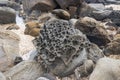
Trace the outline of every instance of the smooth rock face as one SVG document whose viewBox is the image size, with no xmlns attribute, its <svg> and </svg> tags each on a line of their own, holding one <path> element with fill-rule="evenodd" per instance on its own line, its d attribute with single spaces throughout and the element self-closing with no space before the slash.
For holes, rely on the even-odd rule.
<svg viewBox="0 0 120 80">
<path fill-rule="evenodd" d="M 9 69 L 9 68 L 13 66 L 14 61 L 15 57 L 19 55 L 19 36 L 16 34 L 10 31 L 2 30 L 0 32 L 0 71 L 5 71 Z"/>
<path fill-rule="evenodd" d="M 11 23 L 15 23 L 16 15 L 16 13 L 14 9 L 7 7 L 0 7 L 0 23 L 3 24 Z"/>
<path fill-rule="evenodd" d="M 34 59 L 37 54 L 37 53 L 36 49 L 31 50 L 29 53 L 28 53 L 22 56 L 22 59 L 25 60 L 34 60 Z"/>
<path fill-rule="evenodd" d="M 33 0 L 35 1 L 31 0 L 33 1 L 29 0 L 23 0 L 23 5 L 24 11 L 30 11 L 35 10 L 39 10 L 44 12 L 53 10 L 56 6 L 55 2 L 52 0 Z"/>
<path fill-rule="evenodd" d="M 15 66 L 8 71 L 7 71 L 3 74 L 6 76 L 7 80 L 11 80 L 9 79 L 14 80 L 35 80 L 40 77 L 41 73 L 42 75 L 42 70 L 40 66 L 40 64 L 35 61 L 31 61 L 27 60 L 29 61 L 24 61 Z"/>
<path fill-rule="evenodd" d="M 76 22 L 75 28 L 79 29 L 81 31 L 85 34 L 86 34 L 87 38 L 92 42 L 100 46 L 105 45 L 110 42 L 110 39 L 107 32 L 103 26 L 105 26 L 103 24 L 99 22 L 92 18 L 86 17 L 84 18 L 83 18 Z"/>
<path fill-rule="evenodd" d="M 65 76 L 67 76 L 74 72 L 74 71 L 76 67 L 81 65 L 86 59 L 90 59 L 95 62 L 100 58 L 104 56 L 103 55 L 100 49 L 96 45 L 89 42 L 89 41 L 83 33 L 76 29 L 74 29 L 74 27 L 69 21 L 57 19 L 53 19 L 48 21 L 47 21 L 42 28 L 41 28 L 39 37 L 36 37 L 33 41 L 34 44 L 38 52 L 37 56 L 35 57 L 37 61 L 41 63 L 42 66 L 44 66 L 44 69 L 42 70 L 50 69 L 50 73 L 51 71 L 52 73 L 62 77 Z"/>
<path fill-rule="evenodd" d="M 100 59 L 97 63 L 95 68 L 93 72 L 90 76 L 90 79 L 88 80 L 119 80 L 120 78 L 120 66 L 119 68 L 120 64 L 120 60 L 118 60 L 107 58 L 104 58 Z"/>
<path fill-rule="evenodd" d="M 40 77 L 36 80 L 57 80 L 55 77 L 55 76 L 48 74 L 42 74 L 41 77 Z"/>
<path fill-rule="evenodd" d="M 6 80 L 5 75 L 4 77 L 3 73 L 0 72 L 0 80 Z"/>
<path fill-rule="evenodd" d="M 92 8 L 95 8 L 97 10 L 104 10 L 105 8 L 105 6 L 103 4 L 99 3 L 92 3 L 88 5 Z"/>
</svg>

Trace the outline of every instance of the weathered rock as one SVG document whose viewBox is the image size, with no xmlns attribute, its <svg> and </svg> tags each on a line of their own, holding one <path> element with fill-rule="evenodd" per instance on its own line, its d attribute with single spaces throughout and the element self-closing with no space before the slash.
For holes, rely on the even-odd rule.
<svg viewBox="0 0 120 80">
<path fill-rule="evenodd" d="M 17 56 L 14 61 L 14 65 L 15 65 L 23 61 L 22 57 L 19 57 Z"/>
<path fill-rule="evenodd" d="M 0 72 L 0 80 L 6 80 L 5 75 L 4 77 L 3 73 Z"/>
<path fill-rule="evenodd" d="M 108 18 L 112 11 L 110 10 L 105 10 L 101 11 L 93 11 L 93 12 L 90 16 L 96 19 L 96 20 L 103 21 L 104 19 L 108 19 Z"/>
<path fill-rule="evenodd" d="M 120 19 L 120 10 L 113 10 L 110 14 L 108 18 L 110 18 L 112 22 L 118 26 L 120 26 L 120 21 L 119 23 Z"/>
<path fill-rule="evenodd" d="M 113 40 L 109 43 L 107 44 L 104 50 L 104 54 L 107 55 L 116 54 L 116 55 L 120 54 L 120 34 L 116 34 L 118 35 L 115 35 Z"/>
<path fill-rule="evenodd" d="M 4 30 L 0 31 L 0 71 L 5 71 L 9 69 L 9 68 L 13 66 L 14 61 L 15 57 L 19 55 L 19 36 L 16 34 L 10 31 L 7 31 Z"/>
<path fill-rule="evenodd" d="M 75 28 L 79 29 L 81 31 L 85 34 L 86 34 L 87 38 L 92 42 L 100 46 L 103 46 L 110 42 L 110 39 L 107 32 L 103 26 L 105 26 L 103 24 L 99 22 L 92 18 L 86 17 L 85 18 L 81 18 L 80 20 L 76 22 Z"/>
<path fill-rule="evenodd" d="M 120 78 L 120 66 L 119 68 L 120 64 L 120 60 L 118 60 L 107 58 L 103 58 L 101 59 L 100 59 L 96 65 L 96 66 L 92 74 L 91 75 L 89 80 L 119 80 Z"/>
<path fill-rule="evenodd" d="M 57 80 L 53 75 L 47 74 L 42 74 L 44 75 L 40 75 L 42 76 L 37 79 L 38 80 Z"/>
<path fill-rule="evenodd" d="M 120 19 L 113 18 L 115 19 L 111 19 L 112 23 L 118 26 L 120 26 Z"/>
<path fill-rule="evenodd" d="M 38 36 L 40 31 L 40 26 L 38 22 L 32 21 L 31 22 L 27 22 L 25 26 L 26 26 L 26 28 L 24 32 L 24 34 L 33 36 L 34 37 Z"/>
<path fill-rule="evenodd" d="M 101 3 L 93 3 L 89 4 L 90 7 L 95 9 L 98 10 L 105 10 L 105 6 Z"/>
<path fill-rule="evenodd" d="M 40 77 L 37 79 L 35 80 L 52 80 L 45 77 Z"/>
<path fill-rule="evenodd" d="M 24 0 L 11 0 L 17 3 L 22 4 L 22 1 Z"/>
<path fill-rule="evenodd" d="M 60 9 L 56 9 L 52 11 L 52 15 L 53 14 L 57 16 L 61 19 L 69 20 L 70 18 L 70 16 L 69 12 L 65 11 L 67 10 Z"/>
<path fill-rule="evenodd" d="M 88 5 L 90 6 L 89 7 L 92 9 L 90 10 L 94 9 L 96 9 L 92 11 L 89 15 L 89 17 L 92 17 L 96 19 L 97 20 L 103 21 L 103 20 L 108 18 L 112 11 L 113 10 L 106 10 L 104 5 L 101 3 L 92 3 Z"/>
<path fill-rule="evenodd" d="M 57 18 L 58 17 L 51 13 L 43 13 L 43 15 L 42 13 L 40 17 L 39 15 L 39 19 L 38 19 L 40 24 L 42 25 L 40 26 L 43 26 L 45 22 L 49 21 L 48 20 Z"/>
<path fill-rule="evenodd" d="M 69 20 L 69 21 L 72 26 L 76 26 L 75 25 L 78 20 L 79 19 L 73 19 L 75 18 Z"/>
<path fill-rule="evenodd" d="M 15 23 L 16 14 L 15 10 L 11 9 L 13 8 L 5 7 L 0 7 L 0 23 L 4 24 L 9 23 Z"/>
<path fill-rule="evenodd" d="M 0 72 L 0 80 L 6 80 L 5 75 L 4 77 L 3 73 Z"/>
<path fill-rule="evenodd" d="M 34 61 L 24 61 L 22 62 L 10 69 L 3 74 L 6 76 L 7 80 L 35 80 L 39 77 L 40 77 L 41 74 L 43 74 L 42 71 L 40 64 Z"/>
<path fill-rule="evenodd" d="M 100 49 L 96 45 L 89 42 L 89 41 L 83 33 L 78 30 L 73 28 L 75 27 L 71 25 L 69 21 L 56 19 L 52 19 L 52 20 L 47 21 L 42 28 L 41 28 L 39 37 L 36 37 L 33 41 L 34 44 L 38 52 L 37 56 L 34 58 L 43 66 L 43 70 L 46 70 L 54 74 L 62 77 L 67 76 L 73 73 L 76 68 L 77 67 L 83 64 L 86 59 L 90 59 L 95 62 L 100 58 L 104 56 L 103 55 Z"/>
<path fill-rule="evenodd" d="M 32 50 L 26 54 L 25 53 L 22 57 L 23 60 L 34 60 L 34 59 L 37 54 L 37 52 L 35 48 L 34 50 Z"/>
<path fill-rule="evenodd" d="M 120 55 L 116 55 L 114 54 L 107 57 L 110 57 L 108 58 L 116 59 L 120 59 Z"/>
<path fill-rule="evenodd" d="M 19 26 L 15 24 L 13 24 L 11 25 L 5 29 L 8 30 L 14 30 L 12 29 L 18 30 L 19 28 Z"/>
<path fill-rule="evenodd" d="M 17 25 L 15 23 L 12 23 L 8 24 L 0 24 L 0 30 L 8 30 L 13 29 L 17 29 Z"/>
<path fill-rule="evenodd" d="M 89 4 L 89 5 L 85 3 L 83 3 L 80 7 L 79 12 L 78 10 L 79 14 L 79 17 L 84 17 L 89 16 L 87 17 L 92 17 L 98 20 L 103 20 L 107 18 L 108 18 L 112 11 L 113 10 L 108 10 L 104 8 L 106 7 L 102 4 L 95 4 L 97 3 L 93 4 Z"/>
<path fill-rule="evenodd" d="M 6 6 L 7 7 L 14 8 L 12 9 L 19 10 L 20 9 L 20 5 L 15 2 L 7 0 L 0 0 L 0 7 Z"/>
<path fill-rule="evenodd" d="M 78 16 L 81 17 L 91 16 L 92 13 L 93 15 L 93 11 L 98 11 L 93 7 L 92 7 L 85 3 L 84 3 L 78 8 L 80 9 L 76 12 L 78 12 Z"/>
<path fill-rule="evenodd" d="M 105 3 L 107 1 L 105 0 L 84 0 L 88 3 Z"/>
<path fill-rule="evenodd" d="M 76 18 L 77 17 L 76 10 L 77 12 L 77 7 L 75 6 L 69 6 L 69 10 L 68 10 L 71 16 L 71 18 Z"/>
<path fill-rule="evenodd" d="M 76 6 L 82 3 L 84 1 L 82 0 L 55 0 L 59 5 L 62 9 L 65 9 L 69 6 Z"/>
<path fill-rule="evenodd" d="M 39 10 L 32 10 L 32 11 L 29 16 L 29 18 L 28 16 L 29 20 L 37 20 L 40 15 L 41 15 L 41 11 Z"/>
<path fill-rule="evenodd" d="M 27 12 L 34 10 L 39 10 L 43 12 L 47 12 L 53 10 L 56 6 L 55 2 L 52 0 L 33 0 L 35 1 L 27 0 L 23 0 L 23 5 L 24 11 L 29 11 Z"/>
<path fill-rule="evenodd" d="M 118 28 L 117 33 L 118 34 L 120 34 L 120 28 Z"/>
<path fill-rule="evenodd" d="M 94 68 L 94 64 L 92 60 L 86 60 L 88 61 L 84 61 L 86 62 L 81 66 L 76 69 L 78 71 L 78 75 L 80 75 L 80 78 L 86 77 L 91 74 Z"/>
<path fill-rule="evenodd" d="M 111 4 L 120 4 L 120 1 L 118 0 L 106 0 L 106 3 Z"/>
</svg>

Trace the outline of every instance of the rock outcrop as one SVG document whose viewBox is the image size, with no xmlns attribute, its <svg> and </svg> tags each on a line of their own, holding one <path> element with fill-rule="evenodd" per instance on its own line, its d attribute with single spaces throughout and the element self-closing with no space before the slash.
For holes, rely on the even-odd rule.
<svg viewBox="0 0 120 80">
<path fill-rule="evenodd" d="M 85 60 L 90 59 L 94 62 L 96 62 L 99 58 L 103 57 L 103 55 L 100 49 L 94 44 L 89 42 L 89 41 L 83 33 L 76 29 L 71 25 L 69 21 L 56 19 L 52 19 L 52 20 L 47 21 L 42 28 L 41 28 L 39 37 L 36 37 L 34 41 L 33 39 L 33 42 L 38 52 L 37 56 L 35 58 L 39 63 L 40 61 L 41 66 L 43 66 L 43 70 L 46 70 L 54 74 L 62 77 L 67 76 L 73 73 L 76 67 L 77 67 L 83 64 Z"/>
</svg>

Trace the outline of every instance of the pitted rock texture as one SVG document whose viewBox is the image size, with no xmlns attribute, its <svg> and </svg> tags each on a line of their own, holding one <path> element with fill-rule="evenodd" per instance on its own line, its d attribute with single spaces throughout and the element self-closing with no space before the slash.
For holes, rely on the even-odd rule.
<svg viewBox="0 0 120 80">
<path fill-rule="evenodd" d="M 35 58 L 37 61 L 41 63 L 41 64 L 47 72 L 51 72 L 56 75 L 61 76 L 59 77 L 67 76 L 72 73 L 74 72 L 75 68 L 83 64 L 85 60 L 89 58 L 95 61 L 101 57 L 102 57 L 102 53 L 100 49 L 95 45 L 89 42 L 89 41 L 83 33 L 78 30 L 73 28 L 75 27 L 71 25 L 69 21 L 64 20 L 52 19 L 45 23 L 45 25 L 41 28 L 39 37 L 38 37 L 34 40 L 33 41 L 34 45 L 35 45 L 38 52 L 37 56 Z"/>
</svg>

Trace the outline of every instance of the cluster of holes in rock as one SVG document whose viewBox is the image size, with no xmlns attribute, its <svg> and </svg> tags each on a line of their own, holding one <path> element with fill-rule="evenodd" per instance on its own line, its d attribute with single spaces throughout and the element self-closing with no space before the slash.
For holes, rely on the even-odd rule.
<svg viewBox="0 0 120 80">
<path fill-rule="evenodd" d="M 40 60 L 39 61 L 45 65 L 47 64 L 48 65 L 52 64 L 52 62 L 54 62 L 56 58 L 62 58 L 66 61 L 70 58 L 72 54 L 76 53 L 74 56 L 73 54 L 73 58 L 75 58 L 79 56 L 79 54 L 76 54 L 80 51 L 85 47 L 89 47 L 90 45 L 89 41 L 87 40 L 85 36 L 81 35 L 78 32 L 77 34 L 76 28 L 75 30 L 73 26 L 71 26 L 71 25 L 68 21 L 62 20 L 52 20 L 54 21 L 49 21 L 45 23 L 40 32 L 40 33 L 39 37 L 34 40 L 36 41 L 33 41 L 38 51 L 37 59 L 37 61 L 39 56 L 40 56 Z"/>
</svg>

